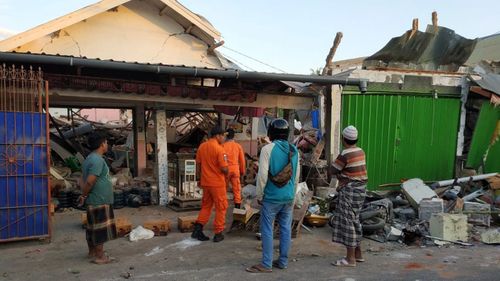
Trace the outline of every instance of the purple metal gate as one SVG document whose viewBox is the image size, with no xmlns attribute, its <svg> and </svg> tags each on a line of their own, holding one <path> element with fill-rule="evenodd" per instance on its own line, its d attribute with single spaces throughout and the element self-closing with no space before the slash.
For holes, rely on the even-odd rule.
<svg viewBox="0 0 500 281">
<path fill-rule="evenodd" d="M 48 83 L 42 79 L 42 70 L 37 70 L 2 66 L 0 68 L 0 242 L 29 239 L 50 237 L 51 231 L 49 208 L 50 197 L 49 178 L 49 154 L 48 97 Z"/>
</svg>

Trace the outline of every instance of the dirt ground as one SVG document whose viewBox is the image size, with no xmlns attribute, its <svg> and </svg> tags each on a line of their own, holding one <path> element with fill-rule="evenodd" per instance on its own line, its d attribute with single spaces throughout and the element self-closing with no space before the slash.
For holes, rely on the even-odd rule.
<svg viewBox="0 0 500 281">
<path fill-rule="evenodd" d="M 477 243 L 471 247 L 452 246 L 441 247 L 409 247 L 395 243 L 380 243 L 365 239 L 362 245 L 366 261 L 353 268 L 340 268 L 332 266 L 331 262 L 344 255 L 344 247 L 331 243 L 329 227 L 315 228 L 310 233 L 302 229 L 299 237 L 293 240 L 289 268 L 285 270 L 276 269 L 271 273 L 254 274 L 245 272 L 245 268 L 259 262 L 261 256 L 260 243 L 253 234 L 239 231 L 226 234 L 226 239 L 219 243 L 195 241 L 189 238 L 190 234 L 177 232 L 177 216 L 193 215 L 198 212 L 177 213 L 164 207 L 143 207 L 138 209 L 124 208 L 116 211 L 116 216 L 128 216 L 135 227 L 146 219 L 167 218 L 172 221 L 173 231 L 166 236 L 131 243 L 127 238 L 120 238 L 105 244 L 106 252 L 119 260 L 109 265 L 97 265 L 90 263 L 87 257 L 85 235 L 80 223 L 80 211 L 73 210 L 55 214 L 53 218 L 53 236 L 50 243 L 41 241 L 28 241 L 0 244 L 0 280 L 127 280 L 229 280 L 233 281 L 256 280 L 453 280 L 497 280 L 500 273 L 500 246 L 494 246 Z M 209 225 L 205 234 L 213 236 Z"/>
</svg>

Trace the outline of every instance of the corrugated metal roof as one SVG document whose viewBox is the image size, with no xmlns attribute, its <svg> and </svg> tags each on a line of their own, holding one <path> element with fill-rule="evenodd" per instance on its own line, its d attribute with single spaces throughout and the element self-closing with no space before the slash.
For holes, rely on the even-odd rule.
<svg viewBox="0 0 500 281">
<path fill-rule="evenodd" d="M 363 63 L 363 67 L 368 68 L 394 68 L 435 71 L 457 71 L 465 62 L 471 54 L 476 44 L 476 40 L 467 39 L 457 34 L 453 30 L 443 27 L 438 27 L 436 32 L 434 25 L 428 25 L 426 32 L 417 31 L 413 34 L 409 31 L 399 37 L 392 38 L 382 49 L 373 55 L 365 59 Z"/>
<path fill-rule="evenodd" d="M 491 65 L 483 61 L 478 64 L 474 69 L 475 73 L 476 73 L 482 78 L 480 79 L 473 77 L 470 78 L 476 83 L 482 88 L 498 95 L 500 95 L 500 74 L 493 72 L 494 70 Z"/>
<path fill-rule="evenodd" d="M 475 66 L 483 60 L 494 61 L 500 61 L 500 33 L 499 33 L 485 37 L 477 39 L 477 43 L 473 51 L 470 56 L 465 63 L 465 65 L 470 66 Z"/>
</svg>

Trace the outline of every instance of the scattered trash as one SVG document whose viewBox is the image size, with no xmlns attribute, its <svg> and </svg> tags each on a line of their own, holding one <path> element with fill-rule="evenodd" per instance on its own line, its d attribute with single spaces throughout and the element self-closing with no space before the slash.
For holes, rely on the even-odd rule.
<svg viewBox="0 0 500 281">
<path fill-rule="evenodd" d="M 68 270 L 66 270 L 70 273 L 75 274 L 80 274 L 80 271 L 76 269 L 68 268 Z"/>
<path fill-rule="evenodd" d="M 124 273 L 120 274 L 120 277 L 127 279 L 131 278 L 132 276 L 133 275 L 129 272 Z"/>
<path fill-rule="evenodd" d="M 397 259 L 412 259 L 413 257 L 413 256 L 408 254 L 402 253 L 393 253 L 392 252 L 391 257 L 393 257 Z"/>
<path fill-rule="evenodd" d="M 402 236 L 403 232 L 400 230 L 396 228 L 391 226 L 391 228 L 389 234 L 387 238 L 387 241 L 398 241 Z"/>
<path fill-rule="evenodd" d="M 162 249 L 158 246 L 157 246 L 147 253 L 143 254 L 148 257 L 154 255 L 158 254 L 163 252 L 164 250 Z"/>
</svg>

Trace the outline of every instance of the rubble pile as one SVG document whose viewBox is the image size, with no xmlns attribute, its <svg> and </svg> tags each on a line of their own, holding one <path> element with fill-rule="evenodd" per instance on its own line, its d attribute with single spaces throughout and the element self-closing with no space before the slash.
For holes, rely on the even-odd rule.
<svg viewBox="0 0 500 281">
<path fill-rule="evenodd" d="M 410 179 L 402 183 L 399 190 L 383 192 L 367 192 L 365 203 L 360 215 L 364 237 L 382 243 L 390 241 L 419 246 L 432 245 L 458 244 L 464 246 L 470 246 L 472 242 L 482 242 L 488 244 L 500 243 L 500 189 L 500 176 L 496 173 L 487 174 L 444 181 L 436 182 L 429 185 L 420 179 Z M 335 215 L 336 199 L 336 190 L 324 196 L 315 196 L 308 210 L 305 222 L 310 218 L 329 217 L 330 223 Z M 312 226 L 323 226 L 317 223 L 308 223 Z"/>
</svg>

